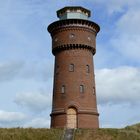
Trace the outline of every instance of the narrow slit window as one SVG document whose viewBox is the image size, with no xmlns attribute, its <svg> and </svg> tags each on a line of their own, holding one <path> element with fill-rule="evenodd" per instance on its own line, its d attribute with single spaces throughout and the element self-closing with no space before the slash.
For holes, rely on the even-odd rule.
<svg viewBox="0 0 140 140">
<path fill-rule="evenodd" d="M 93 87 L 93 92 L 94 96 L 95 94 L 96 90 L 95 92 L 95 87 Z"/>
<path fill-rule="evenodd" d="M 61 93 L 65 93 L 65 85 L 62 85 L 61 89 Z"/>
<path fill-rule="evenodd" d="M 80 93 L 84 93 L 84 86 L 82 85 L 80 85 Z"/>
<path fill-rule="evenodd" d="M 74 72 L 74 64 L 70 64 L 69 66 L 69 70 L 70 72 Z"/>
<path fill-rule="evenodd" d="M 86 72 L 89 73 L 90 72 L 90 68 L 89 65 L 86 65 Z"/>
<path fill-rule="evenodd" d="M 56 74 L 60 73 L 59 72 L 59 66 L 57 64 L 56 69 Z"/>
</svg>

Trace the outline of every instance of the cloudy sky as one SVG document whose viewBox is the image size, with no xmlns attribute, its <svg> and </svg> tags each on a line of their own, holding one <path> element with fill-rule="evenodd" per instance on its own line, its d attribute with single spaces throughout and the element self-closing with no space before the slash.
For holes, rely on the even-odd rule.
<svg viewBox="0 0 140 140">
<path fill-rule="evenodd" d="M 90 0 L 50 0 L 52 1 L 44 0 L 0 0 L 0 127 L 49 127 L 50 121 L 49 115 L 51 111 L 51 100 L 53 80 L 53 71 L 54 57 L 51 53 L 51 38 L 47 30 L 47 26 L 54 21 L 58 20 L 56 16 L 56 11 L 65 6 L 82 6 L 91 10 L 92 14 L 90 19 L 100 24 L 101 30 L 97 37 L 97 52 L 95 56 L 96 85 L 97 89 L 98 108 L 100 115 L 100 127 L 122 127 L 139 122 L 140 122 L 140 63 L 140 27 L 139 29 L 140 21 L 140 1 L 138 0 Z"/>
</svg>

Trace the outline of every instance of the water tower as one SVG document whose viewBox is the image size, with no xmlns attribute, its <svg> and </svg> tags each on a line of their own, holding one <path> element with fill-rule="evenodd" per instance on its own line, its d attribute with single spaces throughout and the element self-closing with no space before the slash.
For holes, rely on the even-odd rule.
<svg viewBox="0 0 140 140">
<path fill-rule="evenodd" d="M 53 90 L 53 99 L 51 117 L 51 127 L 54 128 L 98 128 L 99 126 L 98 116 L 99 116 L 97 109 L 96 96 L 95 78 L 94 71 L 93 56 L 96 51 L 96 36 L 100 29 L 98 25 L 88 19 L 90 16 L 90 11 L 82 7 L 65 7 L 57 11 L 57 15 L 59 19 L 58 21 L 51 23 L 48 27 L 48 31 L 50 32 L 52 39 L 52 52 L 55 57 L 54 79 Z"/>
</svg>

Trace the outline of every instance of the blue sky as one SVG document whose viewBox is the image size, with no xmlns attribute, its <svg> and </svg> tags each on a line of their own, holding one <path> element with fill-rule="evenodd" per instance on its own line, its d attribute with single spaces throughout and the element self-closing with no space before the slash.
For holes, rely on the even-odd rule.
<svg viewBox="0 0 140 140">
<path fill-rule="evenodd" d="M 122 127 L 140 122 L 140 112 L 139 108 L 140 104 L 140 45 L 140 27 L 139 29 L 140 21 L 140 0 L 108 0 L 107 2 L 104 0 L 60 0 L 62 1 L 54 0 L 49 1 L 45 0 L 1 0 L 0 3 L 0 96 L 0 127 L 49 127 L 50 121 L 49 115 L 51 111 L 51 100 L 53 80 L 53 71 L 54 57 L 51 52 L 51 38 L 47 30 L 47 26 L 54 21 L 59 20 L 56 16 L 56 11 L 65 6 L 82 6 L 92 11 L 90 20 L 94 21 L 100 25 L 101 29 L 97 37 L 97 52 L 94 58 L 95 64 L 96 84 L 97 90 L 98 108 L 100 115 L 100 127 Z"/>
</svg>

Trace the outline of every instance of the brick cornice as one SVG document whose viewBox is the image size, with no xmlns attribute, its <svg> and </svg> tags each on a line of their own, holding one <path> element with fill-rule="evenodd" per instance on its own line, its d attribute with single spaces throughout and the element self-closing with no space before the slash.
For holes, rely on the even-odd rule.
<svg viewBox="0 0 140 140">
<path fill-rule="evenodd" d="M 96 48 L 95 50 L 92 46 L 88 46 L 84 44 L 68 44 L 64 45 L 58 46 L 54 48 L 53 48 L 52 52 L 54 55 L 59 52 L 63 50 L 77 49 L 86 49 L 92 52 L 93 56 L 96 52 Z"/>
<path fill-rule="evenodd" d="M 55 31 L 56 33 L 59 29 L 59 31 L 69 29 L 71 30 L 71 26 L 73 29 L 79 29 L 81 28 L 83 30 L 88 30 L 98 33 L 100 29 L 99 25 L 94 22 L 88 20 L 76 19 L 68 19 L 66 20 L 61 20 L 54 22 L 48 26 L 48 31 L 52 34 L 54 34 Z"/>
</svg>

